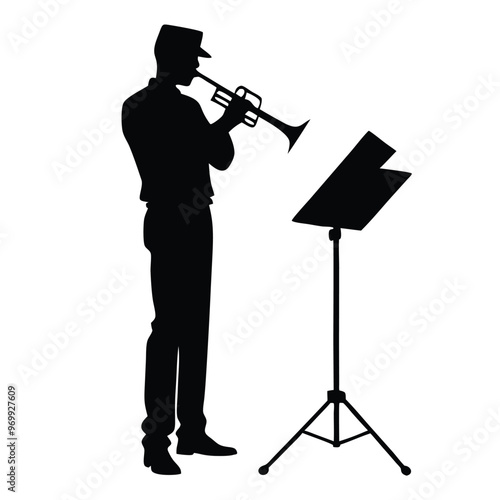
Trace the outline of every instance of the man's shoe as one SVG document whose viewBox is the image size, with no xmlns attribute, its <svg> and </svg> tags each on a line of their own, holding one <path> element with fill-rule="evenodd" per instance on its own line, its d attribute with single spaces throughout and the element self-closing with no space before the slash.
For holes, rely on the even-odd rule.
<svg viewBox="0 0 500 500">
<path fill-rule="evenodd" d="M 177 449 L 177 454 L 186 455 L 191 455 L 195 453 L 204 455 L 217 456 L 227 456 L 236 454 L 238 452 L 233 448 L 220 445 L 208 436 L 204 434 L 201 438 L 192 440 L 183 439 L 179 439 Z"/>
<path fill-rule="evenodd" d="M 149 444 L 146 446 L 143 439 L 144 451 L 144 465 L 147 467 L 151 467 L 153 473 L 167 475 L 173 475 L 180 474 L 181 470 L 171 457 L 167 449 L 167 445 L 158 446 L 156 443 L 152 445 Z"/>
<path fill-rule="evenodd" d="M 171 457 L 167 450 L 165 456 L 159 459 L 155 458 L 152 462 L 147 462 L 145 458 L 144 462 L 147 467 L 151 466 L 151 471 L 157 474 L 166 475 L 177 475 L 181 473 L 181 470 Z"/>
</svg>

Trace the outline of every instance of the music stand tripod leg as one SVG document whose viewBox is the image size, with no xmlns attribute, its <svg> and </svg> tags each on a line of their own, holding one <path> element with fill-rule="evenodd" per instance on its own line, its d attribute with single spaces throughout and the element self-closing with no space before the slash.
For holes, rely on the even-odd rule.
<svg viewBox="0 0 500 500">
<path fill-rule="evenodd" d="M 404 475 L 408 475 L 411 473 L 411 469 L 407 466 L 404 465 L 401 461 L 389 447 L 371 427 L 348 401 L 344 400 L 343 402 L 346 406 L 351 412 L 366 429 L 376 440 L 380 445 L 399 466 L 401 471 Z"/>
<path fill-rule="evenodd" d="M 269 469 L 276 460 L 289 448 L 320 415 L 329 405 L 331 401 L 328 401 L 321 406 L 321 407 L 304 425 L 276 454 L 268 463 L 260 467 L 257 471 L 262 475 L 269 473 Z"/>
</svg>

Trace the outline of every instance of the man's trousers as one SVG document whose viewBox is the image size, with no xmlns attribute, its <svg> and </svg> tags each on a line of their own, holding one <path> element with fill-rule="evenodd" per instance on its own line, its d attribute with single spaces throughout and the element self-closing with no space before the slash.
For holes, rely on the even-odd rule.
<svg viewBox="0 0 500 500">
<path fill-rule="evenodd" d="M 181 425 L 177 433 L 179 439 L 195 439 L 204 434 L 206 420 L 203 411 L 206 375 L 213 242 L 212 221 L 209 206 L 190 218 L 188 224 L 176 206 L 166 206 L 149 203 L 144 223 L 144 242 L 151 254 L 151 283 L 155 314 L 151 333 L 147 342 L 145 388 L 145 403 L 147 415 L 141 426 L 146 435 L 146 442 L 160 442 L 164 440 L 169 444 L 167 436 L 173 432 L 175 425 L 175 408 Z"/>
</svg>

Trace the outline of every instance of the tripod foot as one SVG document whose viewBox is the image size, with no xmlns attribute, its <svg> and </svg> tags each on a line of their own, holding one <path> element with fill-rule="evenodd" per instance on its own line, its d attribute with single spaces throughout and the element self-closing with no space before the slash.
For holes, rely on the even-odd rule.
<svg viewBox="0 0 500 500">
<path fill-rule="evenodd" d="M 401 469 L 402 474 L 407 476 L 411 474 L 411 469 L 407 466 L 402 466 Z"/>
<path fill-rule="evenodd" d="M 259 474 L 264 475 L 266 475 L 269 471 L 269 467 L 265 465 L 266 466 L 261 466 L 258 470 Z"/>
</svg>

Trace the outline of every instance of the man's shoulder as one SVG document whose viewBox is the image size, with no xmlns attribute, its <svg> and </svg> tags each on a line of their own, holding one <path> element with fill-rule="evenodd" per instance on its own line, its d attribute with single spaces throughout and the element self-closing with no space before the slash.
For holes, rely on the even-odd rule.
<svg viewBox="0 0 500 500">
<path fill-rule="evenodd" d="M 135 109 L 139 103 L 146 102 L 149 95 L 149 97 L 153 96 L 153 92 L 155 87 L 154 83 L 152 86 L 151 82 L 145 87 L 139 90 L 124 100 L 123 105 Z"/>
<path fill-rule="evenodd" d="M 158 107 L 157 102 L 159 96 L 158 92 L 155 92 L 157 86 L 155 82 L 151 79 L 147 86 L 139 90 L 127 98 L 125 100 L 122 105 L 122 120 L 130 116 L 134 116 L 138 118 L 144 114 L 148 115 L 155 112 Z"/>
<path fill-rule="evenodd" d="M 201 107 L 197 100 L 187 95 L 182 93 L 175 87 L 166 87 L 156 79 L 151 79 L 147 86 L 131 95 L 123 102 L 122 109 L 122 120 L 133 115 L 136 119 L 160 116 L 164 116 L 166 112 L 173 116 L 180 114 L 186 116 L 190 116 L 193 120 L 196 117 L 206 120 Z"/>
</svg>

